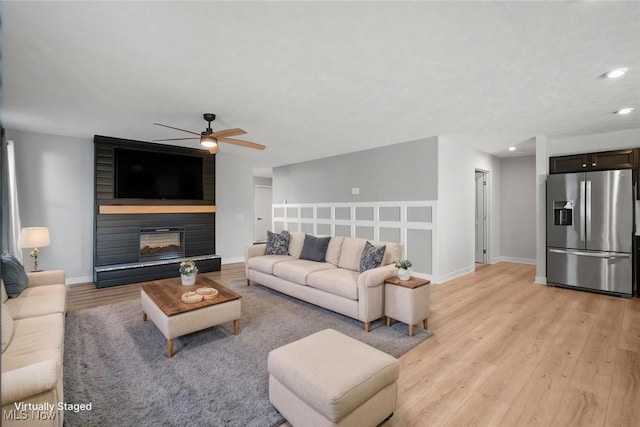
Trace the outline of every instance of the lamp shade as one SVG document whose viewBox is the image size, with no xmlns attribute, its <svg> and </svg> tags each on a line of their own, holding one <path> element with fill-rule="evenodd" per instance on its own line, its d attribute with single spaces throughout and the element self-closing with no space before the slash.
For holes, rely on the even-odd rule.
<svg viewBox="0 0 640 427">
<path fill-rule="evenodd" d="M 20 248 L 36 248 L 49 246 L 51 242 L 50 237 L 49 231 L 47 227 L 27 227 L 22 229 L 19 244 Z"/>
</svg>

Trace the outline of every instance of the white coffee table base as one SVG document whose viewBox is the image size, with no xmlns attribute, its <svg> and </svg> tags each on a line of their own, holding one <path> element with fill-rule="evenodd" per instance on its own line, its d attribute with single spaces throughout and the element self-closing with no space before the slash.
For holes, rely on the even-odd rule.
<svg viewBox="0 0 640 427">
<path fill-rule="evenodd" d="M 167 339 L 167 355 L 170 359 L 173 355 L 173 339 L 187 334 L 195 332 L 228 322 L 234 321 L 234 335 L 238 335 L 239 331 L 239 323 L 241 315 L 241 300 L 239 299 L 201 308 L 172 316 L 167 316 L 153 301 L 144 291 L 141 291 L 141 304 L 143 312 L 143 320 L 150 319 Z"/>
</svg>

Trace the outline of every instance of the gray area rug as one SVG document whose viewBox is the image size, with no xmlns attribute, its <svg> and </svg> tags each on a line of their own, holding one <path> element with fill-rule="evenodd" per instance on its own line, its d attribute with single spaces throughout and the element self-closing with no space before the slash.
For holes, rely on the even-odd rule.
<svg viewBox="0 0 640 427">
<path fill-rule="evenodd" d="M 269 351 L 323 329 L 332 328 L 397 357 L 403 354 L 431 336 L 431 332 L 416 327 L 413 338 L 407 335 L 405 324 L 397 322 L 389 329 L 382 319 L 372 323 L 371 333 L 364 332 L 362 323 L 257 285 L 247 287 L 245 281 L 226 285 L 242 295 L 242 314 L 240 335 L 234 337 L 232 322 L 175 339 L 173 359 L 166 358 L 166 340 L 151 321 L 143 322 L 139 300 L 69 313 L 66 320 L 64 366 L 64 400 L 69 403 L 91 403 L 91 411 L 65 412 L 65 426 L 148 426 L 152 425 L 193 426 L 276 426 L 284 422 L 283 417 L 269 404 L 267 358 Z"/>
</svg>

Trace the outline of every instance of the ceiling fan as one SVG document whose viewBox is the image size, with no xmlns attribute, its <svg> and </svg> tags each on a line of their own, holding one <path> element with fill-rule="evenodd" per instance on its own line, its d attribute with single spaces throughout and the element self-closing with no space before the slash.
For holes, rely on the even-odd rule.
<svg viewBox="0 0 640 427">
<path fill-rule="evenodd" d="M 253 149 L 264 150 L 267 146 L 247 141 L 229 138 L 228 137 L 246 134 L 244 130 L 237 128 L 230 129 L 214 132 L 211 127 L 211 123 L 216 118 L 215 114 L 209 113 L 205 113 L 202 118 L 209 123 L 206 130 L 199 133 L 170 126 L 158 123 L 153 123 L 156 125 L 189 133 L 198 136 L 196 137 L 161 139 L 151 140 L 155 142 L 164 141 L 174 141 L 181 140 L 200 139 L 200 144 L 208 149 L 211 154 L 215 154 L 219 152 L 219 142 L 227 143 Z"/>
</svg>

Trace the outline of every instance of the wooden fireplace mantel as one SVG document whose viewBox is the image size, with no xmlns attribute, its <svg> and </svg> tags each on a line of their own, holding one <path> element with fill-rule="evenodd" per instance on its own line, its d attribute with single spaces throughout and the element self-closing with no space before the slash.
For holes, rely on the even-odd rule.
<svg viewBox="0 0 640 427">
<path fill-rule="evenodd" d="M 218 208 L 214 205 L 101 205 L 99 208 L 99 214 L 154 214 L 197 213 L 215 213 Z"/>
</svg>

